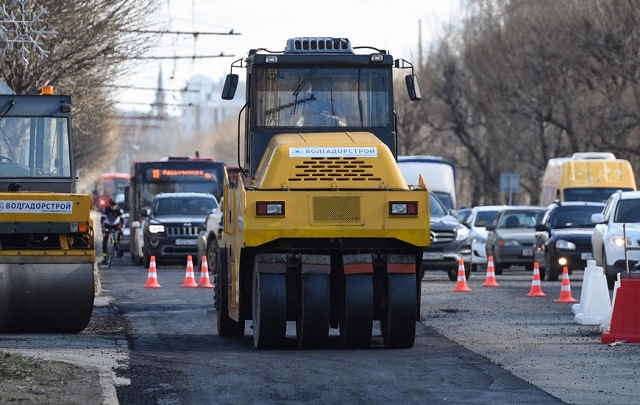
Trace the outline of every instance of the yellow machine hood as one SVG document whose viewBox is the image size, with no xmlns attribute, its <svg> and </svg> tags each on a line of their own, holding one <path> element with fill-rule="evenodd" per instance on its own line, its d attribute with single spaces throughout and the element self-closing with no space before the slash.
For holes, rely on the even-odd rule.
<svg viewBox="0 0 640 405">
<path fill-rule="evenodd" d="M 370 132 L 342 132 L 340 133 L 304 133 L 278 134 L 271 139 L 250 186 L 260 189 L 408 189 L 407 184 L 399 170 L 391 170 L 395 160 L 389 148 Z"/>
</svg>

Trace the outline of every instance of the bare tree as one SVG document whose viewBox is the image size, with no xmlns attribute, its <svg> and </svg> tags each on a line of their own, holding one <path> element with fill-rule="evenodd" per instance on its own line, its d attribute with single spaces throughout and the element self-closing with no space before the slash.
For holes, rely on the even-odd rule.
<svg viewBox="0 0 640 405">
<path fill-rule="evenodd" d="M 42 5 L 47 11 L 41 22 L 54 34 L 41 39 L 41 47 L 49 53 L 44 59 L 39 53 L 30 53 L 25 63 L 23 55 L 16 52 L 8 52 L 0 61 L 0 77 L 19 94 L 36 94 L 44 83 L 53 85 L 58 93 L 71 95 L 74 112 L 74 130 L 75 138 L 74 157 L 80 170 L 103 166 L 110 163 L 120 147 L 120 141 L 114 128 L 114 109 L 106 86 L 126 74 L 132 67 L 133 60 L 147 52 L 154 43 L 154 38 L 138 33 L 143 29 L 161 26 L 152 17 L 162 0 L 83 0 L 77 1 L 55 0 L 32 0 L 27 3 L 29 11 L 36 13 Z M 20 3 L 13 1 L 6 8 L 15 15 L 19 12 Z"/>
</svg>

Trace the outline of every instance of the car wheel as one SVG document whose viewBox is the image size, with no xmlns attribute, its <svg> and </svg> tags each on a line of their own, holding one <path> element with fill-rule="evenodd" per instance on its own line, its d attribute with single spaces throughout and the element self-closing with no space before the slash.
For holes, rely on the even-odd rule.
<svg viewBox="0 0 640 405">
<path fill-rule="evenodd" d="M 150 264 L 150 256 L 148 252 L 144 251 L 143 253 L 143 257 L 142 264 L 144 268 L 149 268 Z"/>
<path fill-rule="evenodd" d="M 470 280 L 469 279 L 471 275 L 472 269 L 472 264 L 470 263 L 465 263 L 465 276 L 466 280 Z"/>
<path fill-rule="evenodd" d="M 608 288 L 608 289 L 612 290 L 615 286 L 615 283 L 617 279 L 617 275 L 610 275 L 608 269 L 606 253 L 603 248 L 602 257 L 602 263 L 603 271 L 606 277 Z"/>
<path fill-rule="evenodd" d="M 457 281 L 457 269 L 451 269 L 447 271 L 449 279 L 452 281 Z"/>
<path fill-rule="evenodd" d="M 546 272 L 546 280 L 549 281 L 558 281 L 560 272 L 558 268 L 554 266 L 549 266 L 549 267 Z M 545 278 L 544 277 L 543 278 L 541 274 L 541 279 Z"/>
<path fill-rule="evenodd" d="M 503 265 L 497 262 L 495 262 L 494 265 L 494 271 L 495 275 L 502 275 L 503 273 Z"/>
</svg>

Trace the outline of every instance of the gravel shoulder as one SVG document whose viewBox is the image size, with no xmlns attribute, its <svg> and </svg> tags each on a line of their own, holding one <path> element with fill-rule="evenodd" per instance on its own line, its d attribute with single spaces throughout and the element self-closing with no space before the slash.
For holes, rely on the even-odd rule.
<svg viewBox="0 0 640 405">
<path fill-rule="evenodd" d="M 627 404 L 636 403 L 640 397 L 640 353 L 637 345 L 628 344 L 606 345 L 600 343 L 600 326 L 581 325 L 575 322 L 570 304 L 553 302 L 560 294 L 561 282 L 543 282 L 542 287 L 547 296 L 540 298 L 526 297 L 531 285 L 531 272 L 507 269 L 503 275 L 496 277 L 501 287 L 489 288 L 481 286 L 485 279 L 485 273 L 474 272 L 467 285 L 472 289 L 469 293 L 452 292 L 455 284 L 448 281 L 445 275 L 434 272 L 426 274 L 422 286 L 422 323 L 434 327 L 442 334 L 490 360 L 497 365 L 568 403 L 585 404 Z M 572 295 L 576 300 L 580 299 L 583 271 L 574 271 L 570 278 Z"/>
</svg>

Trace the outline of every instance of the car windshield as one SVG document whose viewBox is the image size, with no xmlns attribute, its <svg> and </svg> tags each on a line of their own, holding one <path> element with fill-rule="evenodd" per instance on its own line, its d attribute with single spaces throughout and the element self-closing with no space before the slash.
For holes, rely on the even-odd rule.
<svg viewBox="0 0 640 405">
<path fill-rule="evenodd" d="M 564 201 L 579 201 L 602 202 L 606 202 L 610 196 L 618 190 L 628 191 L 631 189 L 625 188 L 588 188 L 570 188 L 564 190 Z"/>
<path fill-rule="evenodd" d="M 157 199 L 154 206 L 154 213 L 156 216 L 171 215 L 207 215 L 212 212 L 217 206 L 215 199 L 211 198 L 204 198 L 182 197 L 180 198 L 167 198 Z"/>
<path fill-rule="evenodd" d="M 430 216 L 437 217 L 441 216 L 445 216 L 447 213 L 443 205 L 437 197 L 432 193 L 430 193 L 430 203 L 429 201 Z"/>
<path fill-rule="evenodd" d="M 614 217 L 614 222 L 623 223 L 640 223 L 640 199 L 625 199 L 619 201 Z"/>
<path fill-rule="evenodd" d="M 534 228 L 536 224 L 539 224 L 545 212 L 544 210 L 530 210 L 528 211 L 509 211 L 504 213 L 499 220 L 497 228 Z"/>
<path fill-rule="evenodd" d="M 551 228 L 591 228 L 595 226 L 591 221 L 591 215 L 597 213 L 602 212 L 602 207 L 598 206 L 585 206 L 581 207 L 561 207 L 557 208 L 554 216 L 551 222 Z"/>
<path fill-rule="evenodd" d="M 487 225 L 492 223 L 500 211 L 498 210 L 494 210 L 496 211 L 478 211 L 474 224 L 475 227 L 486 227 Z"/>
</svg>

